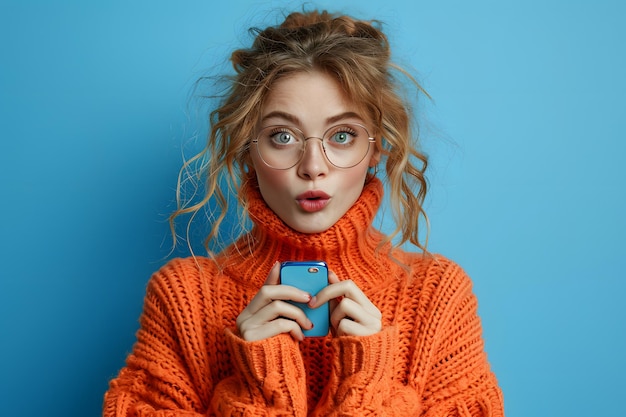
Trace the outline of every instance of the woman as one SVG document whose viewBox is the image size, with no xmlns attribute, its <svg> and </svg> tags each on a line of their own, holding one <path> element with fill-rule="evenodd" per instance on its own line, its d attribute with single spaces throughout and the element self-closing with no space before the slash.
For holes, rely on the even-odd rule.
<svg viewBox="0 0 626 417">
<path fill-rule="evenodd" d="M 243 210 L 254 225 L 233 244 L 215 255 L 173 260 L 156 273 L 149 282 L 136 345 L 105 397 L 104 416 L 306 415 L 503 416 L 502 395 L 484 352 L 475 296 L 471 293 L 471 282 L 459 266 L 442 257 L 428 254 L 419 239 L 418 224 L 426 189 L 426 158 L 417 149 L 408 105 L 399 97 L 387 39 L 375 24 L 329 13 L 291 13 L 281 25 L 259 31 L 251 48 L 235 51 L 231 58 L 237 74 L 222 104 L 211 114 L 211 132 L 206 149 L 183 169 L 183 173 L 195 166 L 207 183 L 203 200 L 195 204 L 183 202 L 175 214 L 196 213 L 214 199 L 222 205 L 222 215 L 229 209 L 218 185 L 226 172 Z M 324 260 L 330 269 L 328 286 L 315 295 L 280 283 L 280 261 Z M 397 229 L 388 237 L 371 226 L 384 194 L 377 172 L 383 164 Z M 313 324 L 293 302 L 308 304 L 310 308 L 330 305 L 330 333 L 323 337 L 304 337 Z M 208 239 L 215 240 L 224 216 L 217 216 Z M 420 253 L 408 253 L 398 247 L 408 241 L 416 246 Z M 399 245 L 391 243 L 399 235 Z"/>
</svg>

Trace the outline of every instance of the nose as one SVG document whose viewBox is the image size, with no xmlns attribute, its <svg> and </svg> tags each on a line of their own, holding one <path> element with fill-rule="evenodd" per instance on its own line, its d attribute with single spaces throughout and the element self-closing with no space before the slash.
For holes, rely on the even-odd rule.
<svg viewBox="0 0 626 417">
<path fill-rule="evenodd" d="M 326 158 L 323 148 L 323 143 L 321 138 L 311 137 L 305 140 L 304 148 L 302 157 L 298 165 L 297 171 L 299 176 L 308 179 L 314 179 L 327 174 L 329 169 L 329 163 Z"/>
</svg>

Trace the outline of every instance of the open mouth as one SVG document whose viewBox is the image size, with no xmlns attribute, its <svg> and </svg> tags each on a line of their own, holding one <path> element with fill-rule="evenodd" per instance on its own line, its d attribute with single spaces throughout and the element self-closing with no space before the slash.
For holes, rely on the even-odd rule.
<svg viewBox="0 0 626 417">
<path fill-rule="evenodd" d="M 317 191 L 313 190 L 311 191 L 307 191 L 301 194 L 297 197 L 297 200 L 313 200 L 328 199 L 331 197 L 322 191 Z"/>
<path fill-rule="evenodd" d="M 316 212 L 321 210 L 327 205 L 330 200 L 330 196 L 323 192 L 319 191 L 307 191 L 296 198 L 297 202 L 302 209 L 307 212 Z"/>
</svg>

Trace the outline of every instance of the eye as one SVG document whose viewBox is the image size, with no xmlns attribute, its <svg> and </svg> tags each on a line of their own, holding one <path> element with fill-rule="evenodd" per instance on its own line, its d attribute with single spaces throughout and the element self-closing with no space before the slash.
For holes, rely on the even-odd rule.
<svg viewBox="0 0 626 417">
<path fill-rule="evenodd" d="M 348 126 L 341 126 L 334 130 L 329 136 L 329 142 L 333 145 L 350 145 L 355 139 L 357 135 L 356 131 Z"/>
<path fill-rule="evenodd" d="M 288 129 L 284 128 L 278 128 L 273 130 L 268 134 L 272 142 L 278 145 L 287 145 L 297 141 L 296 135 Z"/>
<path fill-rule="evenodd" d="M 350 141 L 351 137 L 349 133 L 345 132 L 339 132 L 335 134 L 334 133 L 333 140 L 338 143 L 342 143 L 342 144 L 347 142 Z"/>
</svg>

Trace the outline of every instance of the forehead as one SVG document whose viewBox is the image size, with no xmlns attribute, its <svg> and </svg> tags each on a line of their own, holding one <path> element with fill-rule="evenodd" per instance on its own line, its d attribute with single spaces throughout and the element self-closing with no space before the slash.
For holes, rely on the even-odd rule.
<svg viewBox="0 0 626 417">
<path fill-rule="evenodd" d="M 343 114 L 350 114 L 362 121 L 362 113 L 356 103 L 349 98 L 337 80 L 331 76 L 319 71 L 299 72 L 279 79 L 272 85 L 264 103 L 261 113 L 262 120 L 273 119 L 286 119 L 290 122 L 313 123 L 320 120 L 329 120 Z"/>
</svg>

